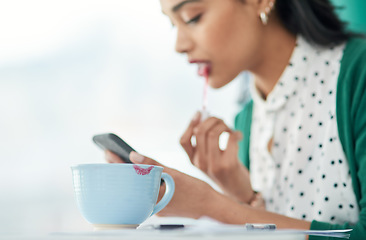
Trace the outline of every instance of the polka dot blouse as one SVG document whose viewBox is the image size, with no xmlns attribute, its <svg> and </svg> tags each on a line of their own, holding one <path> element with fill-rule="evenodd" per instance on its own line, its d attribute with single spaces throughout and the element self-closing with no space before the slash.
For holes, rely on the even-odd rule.
<svg viewBox="0 0 366 240">
<path fill-rule="evenodd" d="M 344 45 L 333 48 L 315 48 L 306 42 L 302 37 L 298 37 L 296 45 L 288 66 L 272 91 L 265 100 L 260 96 L 253 82 L 251 89 L 254 104 L 251 130 L 250 159 L 252 188 L 262 193 L 266 203 L 267 210 L 288 216 L 309 221 L 314 220 L 336 223 L 351 222 L 357 223 L 359 211 L 352 185 L 351 177 L 347 160 L 338 135 L 336 112 L 336 98 L 337 82 L 340 66 L 340 61 L 343 55 Z"/>
</svg>

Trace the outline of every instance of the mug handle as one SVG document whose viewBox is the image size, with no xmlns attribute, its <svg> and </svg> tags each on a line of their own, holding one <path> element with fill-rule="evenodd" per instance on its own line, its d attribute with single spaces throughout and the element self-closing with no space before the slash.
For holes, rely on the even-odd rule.
<svg viewBox="0 0 366 240">
<path fill-rule="evenodd" d="M 164 181 L 166 185 L 166 188 L 165 193 L 163 197 L 155 207 L 151 215 L 149 216 L 151 216 L 157 213 L 163 209 L 171 200 L 174 194 L 175 190 L 175 183 L 173 179 L 170 175 L 166 173 L 162 173 L 162 175 L 161 177 Z"/>
</svg>

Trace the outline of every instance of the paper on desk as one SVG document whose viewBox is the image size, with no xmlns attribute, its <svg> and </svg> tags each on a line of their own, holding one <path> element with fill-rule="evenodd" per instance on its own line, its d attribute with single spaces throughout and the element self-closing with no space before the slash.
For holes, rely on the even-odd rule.
<svg viewBox="0 0 366 240">
<path fill-rule="evenodd" d="M 191 239 L 189 240 L 216 239 L 225 239 L 229 238 L 233 240 L 270 240 L 295 240 L 293 239 L 303 240 L 305 235 L 311 235 L 346 239 L 350 238 L 348 232 L 334 231 L 312 231 L 290 230 L 267 230 L 263 231 L 253 230 L 248 230 L 241 228 L 215 228 L 217 229 L 209 228 L 188 227 L 184 229 L 170 230 L 150 230 L 144 229 L 130 230 L 126 229 L 116 230 L 110 230 L 95 232 L 64 233 L 53 233 L 52 236 L 65 237 L 65 236 L 71 239 L 80 239 L 80 237 L 98 237 L 98 239 L 106 239 L 106 240 L 119 238 L 123 236 L 123 239 L 130 240 L 134 239 L 145 240 L 163 240 L 165 239 L 174 240 Z"/>
<path fill-rule="evenodd" d="M 302 234 L 316 236 L 321 236 L 338 238 L 342 238 L 349 239 L 352 229 L 340 230 L 316 230 L 318 231 L 310 230 L 305 231 L 303 230 L 280 230 L 282 229 L 276 230 L 250 230 L 244 229 L 242 225 L 236 225 L 232 226 L 225 226 L 217 227 L 219 226 L 205 227 L 194 227 L 190 229 L 184 230 L 187 232 L 185 233 L 209 235 L 226 234 L 250 234 L 257 233 L 261 234 L 265 233 L 272 234 Z"/>
<path fill-rule="evenodd" d="M 205 223 L 206 224 L 191 225 L 187 226 L 183 229 L 170 230 L 166 230 L 163 232 L 178 233 L 182 236 L 183 235 L 189 236 L 190 235 L 231 235 L 244 234 L 242 235 L 270 234 L 268 235 L 276 234 L 274 235 L 299 234 L 306 235 L 321 236 L 339 238 L 343 238 L 347 239 L 350 237 L 350 233 L 353 229 L 337 230 L 316 230 L 318 231 L 310 230 L 296 230 L 290 229 L 268 230 L 250 230 L 246 229 L 243 225 L 237 225 L 223 224 L 213 223 L 209 224 Z M 139 230 L 146 230 L 146 227 Z"/>
<path fill-rule="evenodd" d="M 244 229 L 243 225 L 236 225 L 224 224 L 216 220 L 206 217 L 202 217 L 199 222 L 198 220 L 194 226 L 199 227 L 201 231 L 205 232 L 206 231 L 220 233 L 228 233 L 225 231 L 240 232 L 244 231 L 245 233 L 250 232 L 256 231 L 263 232 L 262 230 L 248 230 Z M 280 230 L 275 230 L 276 232 L 281 234 L 284 233 L 289 233 L 310 235 L 317 236 L 325 236 L 337 238 L 344 238 L 348 239 L 350 237 L 350 233 L 353 229 L 335 230 L 301 230 L 285 229 Z M 264 230 L 265 232 L 269 230 Z"/>
<path fill-rule="evenodd" d="M 344 230 L 316 230 L 318 231 L 312 230 L 304 231 L 302 232 L 308 235 L 319 236 L 324 236 L 338 238 L 344 238 L 348 239 L 350 236 L 350 231 L 351 233 L 352 229 L 346 229 Z"/>
<path fill-rule="evenodd" d="M 351 229 L 341 230 L 309 231 L 288 229 L 272 230 L 248 230 L 242 225 L 233 225 L 210 221 L 197 221 L 190 224 L 186 223 L 184 228 L 180 228 L 172 230 L 160 230 L 153 228 L 154 224 L 149 224 L 136 229 L 106 230 L 102 231 L 75 233 L 56 233 L 56 235 L 90 236 L 106 237 L 119 236 L 130 237 L 140 239 L 176 239 L 184 237 L 189 237 L 189 239 L 199 239 L 202 237 L 209 237 L 213 239 L 220 239 L 224 236 L 229 236 L 233 239 L 241 238 L 239 239 L 292 239 L 285 236 L 293 236 L 298 235 L 300 239 L 304 239 L 300 236 L 308 235 L 323 236 L 349 239 Z"/>
</svg>

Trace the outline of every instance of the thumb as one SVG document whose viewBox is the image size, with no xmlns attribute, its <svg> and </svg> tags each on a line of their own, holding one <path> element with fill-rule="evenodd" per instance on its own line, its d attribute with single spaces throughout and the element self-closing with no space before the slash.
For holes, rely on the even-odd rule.
<svg viewBox="0 0 366 240">
<path fill-rule="evenodd" d="M 130 160 L 134 163 L 139 164 L 143 164 L 159 166 L 164 167 L 163 165 L 154 160 L 144 156 L 134 151 L 132 151 L 129 156 Z"/>
<path fill-rule="evenodd" d="M 229 140 L 229 142 L 236 143 L 242 140 L 243 138 L 243 133 L 242 135 L 241 131 L 234 131 L 230 134 L 229 138 L 228 142 Z"/>
<path fill-rule="evenodd" d="M 240 142 L 243 138 L 243 136 L 241 132 L 240 131 L 236 131 L 231 133 L 229 137 L 227 146 L 226 150 L 230 152 L 231 151 L 237 152 L 239 140 Z"/>
<path fill-rule="evenodd" d="M 241 131 L 237 131 L 236 130 L 235 135 L 237 139 L 237 141 L 241 141 L 243 139 L 243 135 Z"/>
</svg>

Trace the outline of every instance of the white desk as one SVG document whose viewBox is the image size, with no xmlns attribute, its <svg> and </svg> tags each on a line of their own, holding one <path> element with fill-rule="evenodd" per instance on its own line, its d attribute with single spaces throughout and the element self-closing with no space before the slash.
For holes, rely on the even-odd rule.
<svg viewBox="0 0 366 240">
<path fill-rule="evenodd" d="M 265 232 L 250 232 L 239 234 L 240 233 L 204 234 L 186 234 L 182 232 L 163 230 L 165 231 L 146 232 L 136 231 L 133 233 L 127 233 L 122 231 L 108 232 L 101 233 L 101 232 L 66 233 L 57 233 L 41 236 L 23 236 L 19 235 L 7 236 L 0 236 L 0 239 L 13 240 L 118 240 L 169 240 L 192 240 L 217 239 L 223 240 L 227 239 L 234 240 L 238 239 L 243 240 L 305 240 L 305 234 L 288 233 L 279 231 Z"/>
<path fill-rule="evenodd" d="M 179 218 L 160 218 L 152 217 L 145 222 L 137 229 L 101 230 L 103 231 L 92 231 L 92 226 L 90 231 L 78 232 L 59 232 L 47 234 L 29 235 L 0 235 L 0 240 L 75 240 L 159 240 L 194 240 L 211 239 L 216 240 L 220 239 L 241 240 L 305 240 L 310 231 L 280 230 L 264 230 L 260 231 L 246 230 L 243 225 L 227 225 L 216 222 L 209 219 L 202 219 L 198 220 Z M 151 225 L 164 224 L 178 224 L 185 224 L 185 227 L 173 230 L 158 230 L 151 228 Z M 338 230 L 338 234 L 350 234 L 349 230 Z M 319 231 L 323 234 L 328 231 Z"/>
<path fill-rule="evenodd" d="M 59 232 L 35 236 L 23 235 L 16 235 L 0 236 L 0 240 L 4 239 L 9 240 L 118 240 L 195 240 L 210 239 L 251 240 L 305 240 L 305 234 L 279 230 L 273 231 L 248 231 L 241 225 L 224 225 L 209 219 L 199 220 L 179 218 L 152 218 L 145 222 L 137 229 L 129 229 L 109 230 L 93 231 L 91 226 L 90 231 L 78 232 Z M 151 225 L 168 224 L 175 224 L 177 223 L 184 224 L 186 227 L 172 230 L 157 230 L 152 228 Z"/>
</svg>

